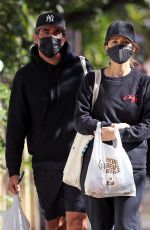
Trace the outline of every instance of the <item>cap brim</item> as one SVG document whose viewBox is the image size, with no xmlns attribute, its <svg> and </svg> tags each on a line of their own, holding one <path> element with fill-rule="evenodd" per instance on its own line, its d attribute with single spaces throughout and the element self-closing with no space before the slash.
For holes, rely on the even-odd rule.
<svg viewBox="0 0 150 230">
<path fill-rule="evenodd" d="M 64 31 L 66 30 L 62 27 L 58 25 L 56 25 L 50 24 L 52 25 L 48 24 L 44 24 L 46 25 L 39 26 L 34 29 L 37 30 L 38 30 L 46 26 L 51 26 L 59 28 L 63 31 Z"/>
<path fill-rule="evenodd" d="M 135 42 L 127 36 L 120 34 L 115 34 L 111 36 L 107 38 L 108 39 L 104 42 L 107 43 L 108 43 L 109 40 L 114 37 L 119 36 L 126 38 L 132 42 L 133 43 Z"/>
</svg>

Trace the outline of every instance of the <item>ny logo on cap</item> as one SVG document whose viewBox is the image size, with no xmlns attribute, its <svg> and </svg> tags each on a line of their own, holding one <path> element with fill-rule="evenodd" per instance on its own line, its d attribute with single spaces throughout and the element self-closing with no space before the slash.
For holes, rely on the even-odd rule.
<svg viewBox="0 0 150 230">
<path fill-rule="evenodd" d="M 54 15 L 47 15 L 46 20 L 46 22 L 54 22 Z"/>
</svg>

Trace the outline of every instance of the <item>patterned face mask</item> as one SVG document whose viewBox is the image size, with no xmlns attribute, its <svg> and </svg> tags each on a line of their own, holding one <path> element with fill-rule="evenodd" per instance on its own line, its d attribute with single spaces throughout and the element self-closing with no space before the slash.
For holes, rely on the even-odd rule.
<svg viewBox="0 0 150 230">
<path fill-rule="evenodd" d="M 107 53 L 110 58 L 111 59 L 115 62 L 119 64 L 126 63 L 124 62 L 128 61 L 131 56 L 132 56 L 133 52 L 131 47 L 119 44 L 120 45 L 117 45 L 113 47 L 107 49 Z"/>
<path fill-rule="evenodd" d="M 39 49 L 46 57 L 51 58 L 55 56 L 59 51 L 60 53 L 60 51 L 62 47 L 61 43 L 61 39 L 58 38 L 54 36 L 52 36 L 48 37 L 40 38 L 40 44 Z"/>
</svg>

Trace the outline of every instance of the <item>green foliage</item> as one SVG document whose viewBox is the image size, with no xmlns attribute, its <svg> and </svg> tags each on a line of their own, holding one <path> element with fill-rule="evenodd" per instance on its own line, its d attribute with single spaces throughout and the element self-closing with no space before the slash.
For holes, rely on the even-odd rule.
<svg viewBox="0 0 150 230">
<path fill-rule="evenodd" d="M 4 168 L 1 162 L 2 162 L 3 154 L 4 154 L 5 140 L 5 133 L 6 127 L 7 115 L 9 99 L 10 95 L 10 91 L 8 87 L 8 85 L 1 83 L 0 84 L 0 171 L 4 169 Z"/>
<path fill-rule="evenodd" d="M 149 17 L 150 19 L 150 12 L 149 8 L 141 8 L 139 5 L 127 4 L 125 7 L 127 14 L 127 15 L 133 23 L 136 31 L 138 35 L 138 43 L 140 47 L 140 52 L 138 56 L 138 60 L 142 62 L 147 59 L 149 58 L 150 43 L 149 42 L 150 24 Z M 149 22 L 149 26 L 146 25 L 146 21 L 148 20 Z"/>
<path fill-rule="evenodd" d="M 32 169 L 32 156 L 30 155 L 29 154 L 27 158 L 23 160 L 21 167 L 21 171 L 23 171 L 25 167 L 27 167 L 31 169 Z"/>
<path fill-rule="evenodd" d="M 28 29 L 32 24 L 32 16 L 29 15 L 29 13 L 26 8 L 26 4 L 21 0 L 6 0 L 8 1 L 1 0 L 0 5 L 0 57 L 4 64 L 5 65 L 4 72 L 5 73 L 12 78 L 13 75 L 18 68 L 19 67 L 27 62 L 28 58 L 27 59 L 29 46 L 31 43 L 31 37 L 30 30 Z"/>
<path fill-rule="evenodd" d="M 10 91 L 9 86 L 3 83 L 0 83 L 0 115 L 1 113 L 0 120 L 0 124 L 6 125 L 7 112 L 6 112 L 8 108 L 10 95 Z"/>
<path fill-rule="evenodd" d="M 13 197 L 9 195 L 4 195 L 6 196 L 0 196 L 0 203 L 5 201 L 7 204 L 7 208 L 10 208 L 12 205 L 13 201 Z M 0 209 L 0 211 L 4 211 L 2 210 Z"/>
</svg>

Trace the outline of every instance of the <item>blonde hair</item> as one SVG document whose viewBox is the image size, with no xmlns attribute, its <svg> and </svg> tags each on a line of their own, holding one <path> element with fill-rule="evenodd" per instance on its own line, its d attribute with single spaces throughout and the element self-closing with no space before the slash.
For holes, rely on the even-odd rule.
<svg viewBox="0 0 150 230">
<path fill-rule="evenodd" d="M 130 63 L 131 67 L 136 67 L 138 64 L 139 66 L 139 62 L 135 59 L 132 57 L 131 56 Z M 134 54 L 138 53 L 140 49 L 138 45 L 136 43 L 132 43 L 133 45 L 133 57 L 134 55 Z"/>
<path fill-rule="evenodd" d="M 139 65 L 139 62 L 135 59 L 132 57 L 130 60 L 130 65 L 131 67 L 135 67 Z"/>
</svg>

